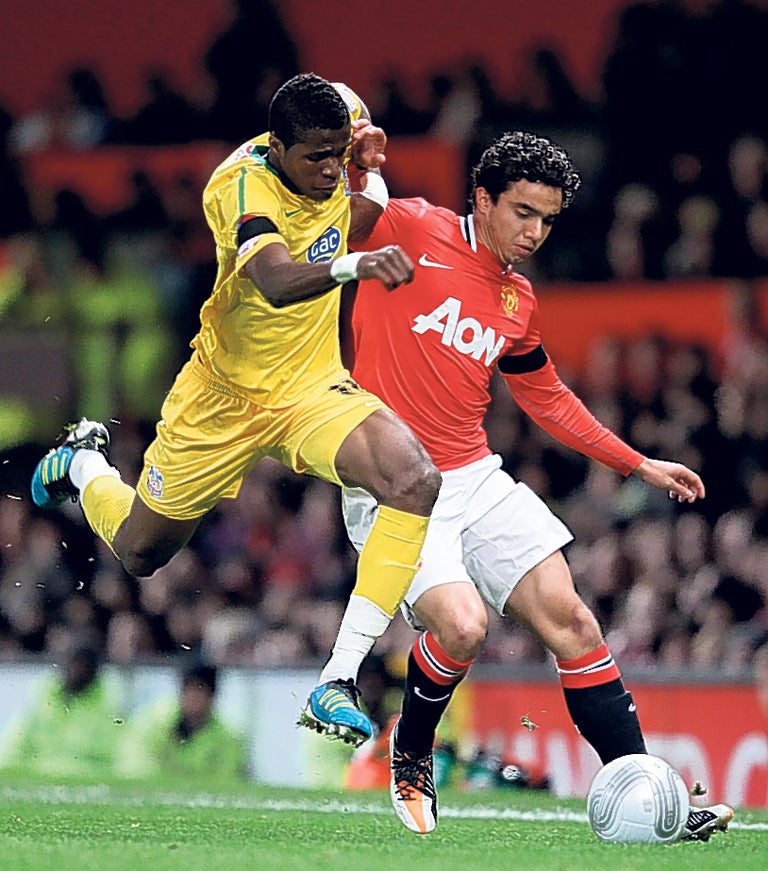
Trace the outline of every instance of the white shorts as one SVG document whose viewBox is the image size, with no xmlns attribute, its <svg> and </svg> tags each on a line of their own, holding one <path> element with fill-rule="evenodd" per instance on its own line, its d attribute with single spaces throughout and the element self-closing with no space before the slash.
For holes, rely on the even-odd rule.
<svg viewBox="0 0 768 871">
<path fill-rule="evenodd" d="M 446 583 L 459 582 L 473 583 L 486 603 L 502 615 L 509 595 L 521 578 L 531 569 L 573 539 L 571 532 L 530 489 L 501 470 L 501 457 L 491 455 L 459 469 L 443 472 L 441 489 L 431 517 L 422 554 L 422 563 L 405 598 L 403 614 L 412 626 L 419 628 L 411 609 L 424 591 Z M 357 550 L 361 550 L 376 517 L 377 503 L 368 492 L 359 488 L 344 488 L 342 492 L 342 509 L 349 538 Z"/>
</svg>

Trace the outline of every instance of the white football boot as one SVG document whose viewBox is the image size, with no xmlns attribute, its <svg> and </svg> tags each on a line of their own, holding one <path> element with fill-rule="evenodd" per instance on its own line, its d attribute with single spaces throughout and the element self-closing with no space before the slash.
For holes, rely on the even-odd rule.
<svg viewBox="0 0 768 871">
<path fill-rule="evenodd" d="M 390 738 L 391 756 L 390 797 L 394 808 L 402 823 L 410 830 L 419 834 L 427 834 L 435 829 L 437 821 L 437 798 L 433 775 L 433 760 L 432 753 L 422 757 L 417 757 L 407 752 L 398 750 L 396 743 L 397 727 L 394 727 Z"/>
</svg>

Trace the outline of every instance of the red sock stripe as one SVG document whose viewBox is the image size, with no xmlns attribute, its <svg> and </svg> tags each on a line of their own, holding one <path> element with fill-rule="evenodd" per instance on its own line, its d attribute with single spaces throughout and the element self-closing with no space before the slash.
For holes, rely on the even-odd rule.
<svg viewBox="0 0 768 871">
<path fill-rule="evenodd" d="M 444 652 L 435 639 L 430 633 L 426 632 L 413 644 L 412 653 L 417 664 L 427 677 L 435 683 L 442 686 L 449 686 L 456 683 L 464 677 L 473 661 L 461 662 L 454 659 Z"/>
<path fill-rule="evenodd" d="M 621 677 L 621 673 L 608 648 L 607 643 L 591 652 L 572 660 L 555 660 L 562 686 L 569 689 L 585 688 L 608 683 Z"/>
</svg>

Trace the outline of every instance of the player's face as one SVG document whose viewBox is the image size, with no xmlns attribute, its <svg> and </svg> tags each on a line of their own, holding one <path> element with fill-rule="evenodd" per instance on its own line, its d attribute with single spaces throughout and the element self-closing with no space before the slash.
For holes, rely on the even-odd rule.
<svg viewBox="0 0 768 871">
<path fill-rule="evenodd" d="M 522 179 L 513 183 L 499 196 L 498 201 L 494 204 L 488 191 L 481 187 L 476 190 L 474 217 L 478 237 L 499 259 L 502 264 L 519 264 L 535 253 L 549 235 L 556 216 L 560 213 L 562 205 L 562 190 L 542 183 Z"/>
<path fill-rule="evenodd" d="M 332 196 L 341 179 L 344 160 L 351 142 L 351 127 L 347 125 L 339 130 L 319 130 L 315 129 L 306 131 L 302 139 L 286 149 L 282 142 L 274 136 L 270 138 L 271 153 L 270 157 L 276 168 L 283 172 L 299 194 L 318 201 L 324 201 Z"/>
</svg>

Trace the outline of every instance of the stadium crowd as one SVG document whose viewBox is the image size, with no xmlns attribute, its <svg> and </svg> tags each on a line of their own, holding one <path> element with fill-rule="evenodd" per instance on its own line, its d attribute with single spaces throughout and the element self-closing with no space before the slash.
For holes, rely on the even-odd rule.
<svg viewBox="0 0 768 871">
<path fill-rule="evenodd" d="M 604 99 L 593 105 L 577 92 L 556 54 L 543 47 L 531 57 L 531 80 L 517 101 L 503 105 L 482 66 L 434 76 L 430 106 L 413 106 L 395 76 L 369 97 L 373 116 L 391 135 L 424 135 L 461 144 L 470 163 L 500 129 L 525 128 L 551 133 L 570 150 L 585 178 L 583 197 L 557 227 L 557 243 L 538 256 L 529 275 L 543 294 L 548 279 L 588 280 L 726 277 L 731 280 L 726 341 L 717 353 L 651 335 L 626 342 L 605 337 L 593 347 L 586 371 L 562 374 L 602 421 L 644 453 L 680 460 L 703 474 L 708 498 L 683 508 L 632 479 L 626 480 L 563 450 L 528 421 L 501 387 L 487 421 L 491 442 L 511 472 L 545 498 L 576 534 L 567 553 L 579 591 L 603 623 L 612 651 L 624 667 L 712 667 L 738 674 L 768 637 L 768 341 L 758 324 L 755 280 L 768 275 L 768 120 L 742 83 L 754 80 L 751 68 L 768 38 L 768 11 L 748 3 L 723 1 L 702 14 L 670 2 L 628 6 L 617 23 L 617 40 L 603 67 Z M 206 106 L 179 92 L 159 73 L 148 80 L 148 101 L 132 120 L 114 117 L 92 70 L 72 70 L 63 100 L 22 118 L 0 115 L 0 169 L 5 204 L 0 213 L 0 330 L 57 329 L 71 352 L 71 408 L 32 396 L 28 407 L 3 400 L 0 520 L 0 657 L 61 653 L 74 634 L 94 644 L 111 662 L 130 663 L 190 650 L 217 664 L 283 665 L 316 662 L 328 656 L 354 578 L 355 556 L 342 527 L 337 489 L 319 480 L 299 477 L 266 461 L 248 478 L 237 501 L 222 501 L 181 554 L 147 581 L 129 578 L 107 548 L 93 540 L 75 504 L 54 515 L 37 513 L 28 496 L 28 480 L 42 440 L 75 408 L 119 428 L 112 459 L 135 476 L 163 396 L 195 330 L 197 313 L 212 284 L 213 254 L 194 181 L 182 175 L 164 196 L 146 173 L 134 174 L 134 198 L 109 217 L 96 216 L 76 190 L 60 190 L 49 204 L 25 182 L 24 160 L 36 150 L 62 144 L 87 151 L 108 144 L 172 145 L 198 139 L 238 142 L 263 129 L 266 94 L 300 67 L 300 54 L 276 18 L 262 70 L 251 70 L 249 94 L 233 95 L 244 83 L 228 66 L 233 44 L 253 33 L 247 17 L 213 42 L 206 61 L 218 95 Z M 491 616 L 491 632 L 478 661 L 507 664 L 539 662 L 543 653 L 526 632 Z M 401 656 L 411 632 L 399 619 L 378 643 L 377 652 Z"/>
</svg>

